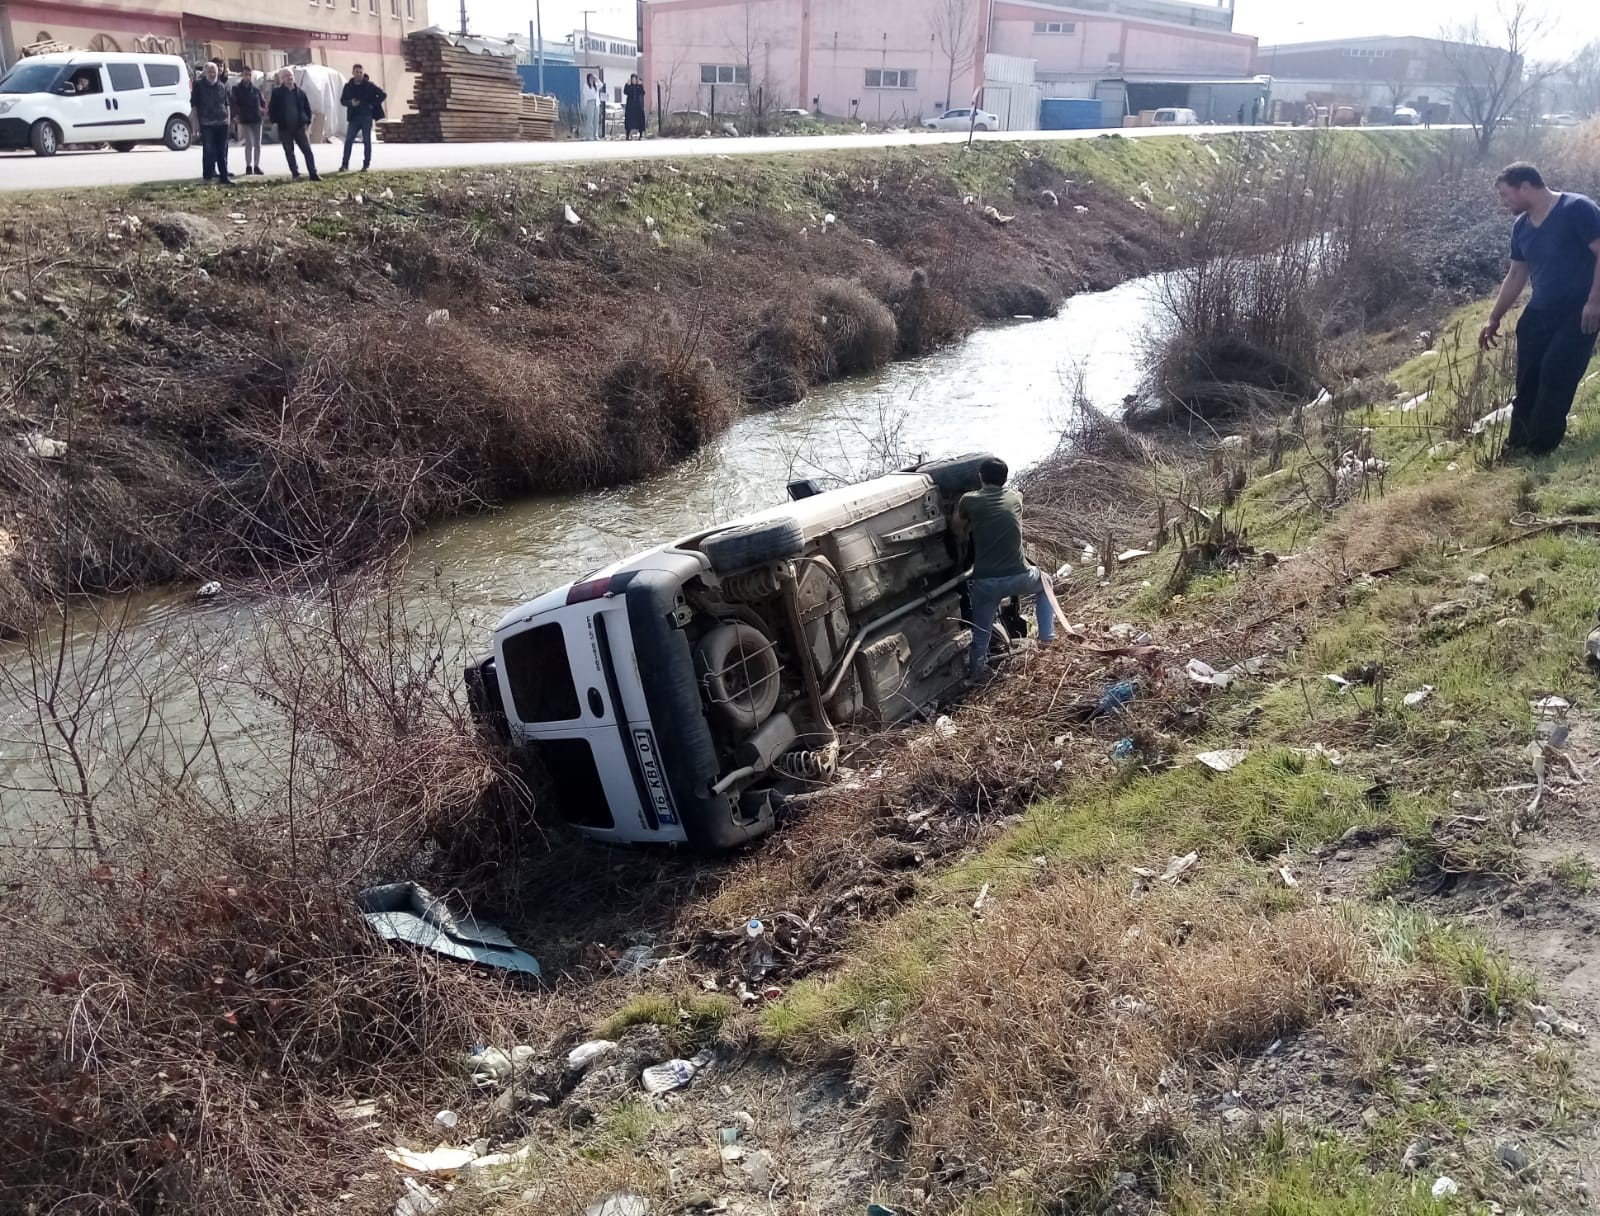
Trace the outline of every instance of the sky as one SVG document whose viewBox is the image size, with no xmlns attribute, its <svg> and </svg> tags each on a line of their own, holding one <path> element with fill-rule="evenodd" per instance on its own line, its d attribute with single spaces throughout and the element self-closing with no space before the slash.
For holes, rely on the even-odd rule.
<svg viewBox="0 0 1600 1216">
<path fill-rule="evenodd" d="M 1497 4 L 1511 0 L 1315 0 L 1236 0 L 1236 31 L 1258 35 L 1264 44 L 1386 34 L 1434 36 L 1447 24 L 1476 13 L 1492 26 Z M 541 0 L 545 37 L 558 38 L 583 25 L 583 9 L 598 10 L 589 16 L 591 31 L 629 35 L 637 25 L 632 0 Z M 1551 53 L 1600 38 L 1600 4 L 1593 0 L 1536 0 L 1559 19 L 1559 35 L 1549 40 Z M 475 33 L 491 35 L 525 30 L 534 16 L 534 0 L 467 0 L 469 28 Z M 428 0 L 432 21 L 453 29 L 459 21 L 459 0 Z"/>
</svg>

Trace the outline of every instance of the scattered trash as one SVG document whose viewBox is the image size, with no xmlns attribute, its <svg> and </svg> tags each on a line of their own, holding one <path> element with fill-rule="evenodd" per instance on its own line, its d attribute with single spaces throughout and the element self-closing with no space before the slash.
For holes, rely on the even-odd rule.
<svg viewBox="0 0 1600 1216">
<path fill-rule="evenodd" d="M 517 947 L 499 927 L 478 921 L 469 915 L 456 917 L 442 901 L 413 882 L 402 882 L 370 888 L 359 893 L 357 902 L 368 922 L 383 939 L 403 941 L 448 957 L 535 976 L 541 974 L 537 959 Z"/>
<path fill-rule="evenodd" d="M 1271 662 L 1270 656 L 1260 655 L 1248 658 L 1227 668 L 1222 674 L 1235 677 L 1243 675 L 1255 676 L 1260 674 L 1267 669 Z"/>
<path fill-rule="evenodd" d="M 1292 889 L 1296 889 L 1299 885 L 1298 881 L 1287 864 L 1278 867 L 1278 875 L 1286 888 Z"/>
<path fill-rule="evenodd" d="M 836 217 L 834 213 L 829 212 L 824 215 L 823 220 L 824 226 L 832 226 L 836 221 Z"/>
<path fill-rule="evenodd" d="M 981 913 L 984 905 L 987 900 L 991 887 L 991 883 L 984 883 L 981 888 L 972 906 L 972 911 L 975 915 Z"/>
<path fill-rule="evenodd" d="M 1402 1162 L 1402 1169 L 1407 1172 L 1414 1172 L 1427 1164 L 1431 1156 L 1432 1142 L 1426 1137 L 1418 1137 L 1409 1143 L 1403 1155 Z"/>
<path fill-rule="evenodd" d="M 653 947 L 645 945 L 637 945 L 624 950 L 613 966 L 619 974 L 628 975 L 640 974 L 651 969 L 657 965 L 658 961 Z"/>
<path fill-rule="evenodd" d="M 1232 434 L 1222 437 L 1218 444 L 1218 448 L 1229 450 L 1243 448 L 1245 440 L 1243 434 Z"/>
<path fill-rule="evenodd" d="M 333 1114 L 341 1121 L 355 1125 L 354 1130 L 368 1130 L 378 1126 L 378 1103 L 374 1101 L 365 1102 L 348 1102 L 336 1108 Z"/>
<path fill-rule="evenodd" d="M 452 1176 L 479 1155 L 470 1148 L 461 1148 L 442 1145 L 427 1152 L 418 1152 L 398 1146 L 383 1149 L 384 1156 L 400 1169 L 414 1173 L 441 1176 Z"/>
<path fill-rule="evenodd" d="M 1571 709 L 1571 702 L 1559 696 L 1552 695 L 1536 700 L 1529 701 L 1530 708 L 1542 716 L 1565 711 Z"/>
<path fill-rule="evenodd" d="M 1232 683 L 1235 677 L 1227 673 L 1217 671 L 1201 660 L 1191 658 L 1184 670 L 1191 681 L 1225 689 Z"/>
<path fill-rule="evenodd" d="M 1197 863 L 1199 859 L 1198 852 L 1191 852 L 1181 857 L 1173 856 L 1164 871 L 1159 873 L 1144 867 L 1132 867 L 1132 871 L 1140 880 L 1135 889 L 1141 890 L 1152 881 L 1163 881 L 1175 886 Z"/>
<path fill-rule="evenodd" d="M 195 594 L 197 599 L 204 599 L 213 598 L 221 594 L 223 588 L 221 582 L 213 580 L 205 583 L 198 588 Z"/>
<path fill-rule="evenodd" d="M 1427 701 L 1435 690 L 1433 686 L 1423 685 L 1418 689 L 1405 695 L 1402 701 L 1406 707 L 1415 707 Z"/>
<path fill-rule="evenodd" d="M 1458 1196 L 1460 1188 L 1458 1184 L 1448 1176 L 1441 1176 L 1432 1184 L 1431 1191 L 1432 1197 L 1437 1200 Z"/>
<path fill-rule="evenodd" d="M 1131 738 L 1123 738 L 1114 745 L 1111 754 L 1114 759 L 1123 760 L 1134 756 L 1136 749 L 1135 741 Z"/>
<path fill-rule="evenodd" d="M 434 1117 L 433 1122 L 436 1129 L 442 1131 L 449 1131 L 458 1125 L 460 1117 L 457 1113 L 448 1109 L 437 1112 Z"/>
<path fill-rule="evenodd" d="M 17 437 L 17 443 L 24 454 L 41 459 L 61 459 L 67 454 L 68 447 L 65 441 L 53 438 L 38 432 L 31 432 Z"/>
<path fill-rule="evenodd" d="M 514 1152 L 500 1152 L 476 1157 L 463 1168 L 473 1171 L 507 1166 L 528 1160 L 532 1156 L 533 1146 L 529 1144 Z"/>
<path fill-rule="evenodd" d="M 1530 741 L 1523 750 L 1531 762 L 1536 780 L 1535 794 L 1526 812 L 1530 815 L 1536 812 L 1541 802 L 1546 787 L 1547 769 L 1543 745 L 1538 741 Z"/>
<path fill-rule="evenodd" d="M 1005 226 L 1014 220 L 1015 216 L 1004 215 L 991 205 L 985 205 L 982 213 L 989 222 L 998 226 Z"/>
<path fill-rule="evenodd" d="M 1341 675 L 1332 673 L 1326 673 L 1325 678 L 1339 689 L 1341 695 L 1348 691 L 1349 688 L 1353 686 L 1353 682 Z"/>
<path fill-rule="evenodd" d="M 1402 412 L 1413 412 L 1429 400 L 1430 394 L 1426 391 L 1406 401 L 1401 407 Z"/>
<path fill-rule="evenodd" d="M 1470 610 L 1471 605 L 1462 601 L 1444 601 L 1431 606 L 1427 611 L 1426 616 L 1429 621 L 1435 621 L 1452 618 L 1464 615 Z"/>
<path fill-rule="evenodd" d="M 1207 767 L 1219 772 L 1226 773 L 1235 768 L 1248 757 L 1247 749 L 1222 749 L 1198 754 L 1195 759 Z"/>
<path fill-rule="evenodd" d="M 1518 1144 L 1509 1141 L 1500 1143 L 1497 1147 L 1497 1155 L 1502 1164 L 1514 1173 L 1521 1173 L 1531 1165 L 1532 1159 L 1524 1148 Z"/>
<path fill-rule="evenodd" d="M 451 318 L 450 310 L 443 308 L 430 311 L 425 318 L 425 325 L 429 327 L 435 327 L 449 322 Z"/>
<path fill-rule="evenodd" d="M 1512 413 L 1512 406 L 1508 404 L 1487 414 L 1472 424 L 1469 430 L 1469 434 L 1476 435 L 1481 434 L 1486 430 L 1501 423 L 1509 421 Z"/>
<path fill-rule="evenodd" d="M 644 1089 L 651 1094 L 662 1094 L 687 1086 L 696 1074 L 713 1061 L 714 1057 L 710 1051 L 702 1051 L 691 1059 L 674 1059 L 643 1069 L 641 1080 Z"/>
<path fill-rule="evenodd" d="M 579 225 L 581 222 L 579 215 L 573 210 L 569 204 L 563 204 L 563 213 L 566 223 L 570 225 Z"/>
<path fill-rule="evenodd" d="M 934 723 L 934 733 L 943 738 L 952 738 L 958 733 L 956 725 L 950 717 L 941 714 Z"/>
<path fill-rule="evenodd" d="M 758 1150 L 742 1162 L 741 1167 L 758 1190 L 765 1191 L 771 1186 L 775 1165 L 774 1159 L 768 1150 Z"/>
<path fill-rule="evenodd" d="M 761 920 L 753 918 L 745 924 L 745 969 L 747 977 L 753 980 L 761 980 L 776 964 L 776 955 L 772 942 L 768 939 L 766 927 Z"/>
<path fill-rule="evenodd" d="M 525 1045 L 515 1045 L 509 1054 L 498 1047 L 477 1047 L 464 1058 L 469 1078 L 474 1086 L 481 1089 L 497 1088 L 512 1080 L 517 1072 L 528 1067 L 535 1056 L 533 1047 Z"/>
<path fill-rule="evenodd" d="M 1560 1015 L 1554 1007 L 1548 1005 L 1530 1004 L 1527 1009 L 1534 1020 L 1535 1029 L 1543 1033 L 1576 1039 L 1587 1037 L 1587 1027 Z"/>
<path fill-rule="evenodd" d="M 1096 706 L 1095 716 L 1104 716 L 1115 712 L 1123 708 L 1133 700 L 1137 691 L 1137 685 L 1132 681 L 1122 681 L 1107 689 Z"/>
<path fill-rule="evenodd" d="M 1319 742 L 1309 748 L 1292 748 L 1291 750 L 1296 754 L 1310 758 L 1325 760 L 1331 767 L 1341 767 L 1345 761 L 1341 753 Z"/>
<path fill-rule="evenodd" d="M 614 1052 L 619 1044 L 610 1040 L 599 1039 L 583 1042 L 568 1053 L 565 1063 L 568 1072 L 581 1073 L 596 1061 Z"/>
<path fill-rule="evenodd" d="M 1490 577 L 1486 573 L 1478 572 L 1471 575 L 1467 580 L 1470 585 L 1481 587 L 1490 585 Z"/>
<path fill-rule="evenodd" d="M 401 1180 L 404 1188 L 403 1194 L 394 1206 L 394 1216 L 426 1216 L 440 1206 L 443 1200 L 426 1187 L 409 1177 L 403 1176 Z"/>
<path fill-rule="evenodd" d="M 585 1216 L 649 1216 L 651 1208 L 648 1199 L 637 1194 L 625 1192 L 615 1192 L 596 1199 L 585 1210 Z"/>
<path fill-rule="evenodd" d="M 1118 554 L 1116 560 L 1120 563 L 1126 563 L 1153 555 L 1153 550 L 1137 549 L 1130 549 Z"/>
<path fill-rule="evenodd" d="M 1081 205 L 1074 205 L 1073 211 L 1079 215 L 1088 214 L 1088 207 L 1080 204 Z"/>
<path fill-rule="evenodd" d="M 868 1205 L 866 1216 L 900 1216 L 897 1211 L 880 1204 L 872 1203 Z"/>
</svg>

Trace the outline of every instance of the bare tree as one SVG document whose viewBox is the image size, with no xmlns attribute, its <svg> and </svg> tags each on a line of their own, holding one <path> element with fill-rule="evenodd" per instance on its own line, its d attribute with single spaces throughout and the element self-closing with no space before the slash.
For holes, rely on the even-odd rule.
<svg viewBox="0 0 1600 1216">
<path fill-rule="evenodd" d="M 1442 54 L 1453 76 L 1456 109 L 1473 130 L 1480 155 L 1488 155 L 1497 132 L 1506 120 L 1517 114 L 1550 76 L 1561 70 L 1561 64 L 1529 64 L 1529 50 L 1553 30 L 1554 20 L 1536 0 L 1502 0 L 1494 19 L 1487 23 L 1476 18 L 1443 31 Z"/>
<path fill-rule="evenodd" d="M 930 21 L 933 38 L 941 53 L 947 59 L 947 82 L 943 104 L 947 108 L 957 104 L 953 95 L 954 79 L 958 73 L 966 71 L 973 63 L 977 41 L 976 0 L 937 0 Z"/>
<path fill-rule="evenodd" d="M 1566 68 L 1563 78 L 1567 93 L 1577 113 L 1585 117 L 1600 115 L 1600 38 L 1589 43 L 1581 49 Z"/>
</svg>

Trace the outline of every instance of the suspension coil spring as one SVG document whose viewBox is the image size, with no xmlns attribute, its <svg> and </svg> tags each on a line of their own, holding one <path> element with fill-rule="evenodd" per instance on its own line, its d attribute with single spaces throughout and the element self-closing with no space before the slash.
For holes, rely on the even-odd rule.
<svg viewBox="0 0 1600 1216">
<path fill-rule="evenodd" d="M 839 743 L 835 740 L 820 749 L 789 752 L 777 758 L 773 766 L 784 775 L 797 780 L 819 781 L 833 775 L 836 770 L 839 756 Z"/>
<path fill-rule="evenodd" d="M 779 587 L 776 575 L 770 567 L 759 567 L 723 577 L 721 584 L 722 594 L 726 599 L 741 603 L 753 603 L 769 599 L 778 592 Z"/>
</svg>

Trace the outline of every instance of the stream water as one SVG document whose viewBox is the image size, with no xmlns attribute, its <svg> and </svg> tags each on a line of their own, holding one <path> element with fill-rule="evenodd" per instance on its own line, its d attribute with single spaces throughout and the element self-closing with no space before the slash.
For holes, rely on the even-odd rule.
<svg viewBox="0 0 1600 1216">
<path fill-rule="evenodd" d="M 651 479 L 611 489 L 528 499 L 478 517 L 440 524 L 413 540 L 408 552 L 407 608 L 460 613 L 474 649 L 503 611 L 541 592 L 663 540 L 783 499 L 794 477 L 844 478 L 876 472 L 892 459 L 991 450 L 1020 470 L 1047 456 L 1058 443 L 1076 389 L 1101 408 L 1113 408 L 1137 388 L 1139 340 L 1150 324 L 1159 280 L 1150 278 L 1067 300 L 1056 317 L 987 328 L 943 352 L 820 389 L 795 407 L 747 416 L 693 458 Z M 272 747 L 262 708 L 251 696 L 215 692 L 227 686 L 229 639 L 253 634 L 259 608 L 249 602 L 165 591 L 109 604 L 120 624 L 114 632 L 85 612 L 46 641 L 0 651 L 0 823 L 32 819 L 57 799 L 44 793 L 39 692 L 63 671 L 58 707 L 91 706 L 88 744 L 100 769 L 126 766 L 126 752 L 169 744 L 180 750 L 205 730 L 231 768 Z M 214 684 L 211 699 L 200 693 L 194 663 L 175 660 L 198 653 Z M 103 785 L 117 774 L 100 771 L 92 784 Z"/>
</svg>

